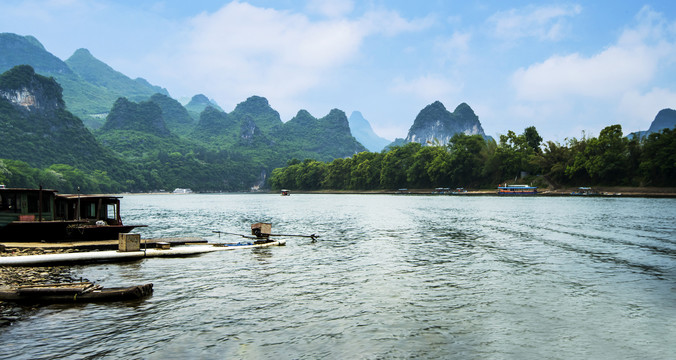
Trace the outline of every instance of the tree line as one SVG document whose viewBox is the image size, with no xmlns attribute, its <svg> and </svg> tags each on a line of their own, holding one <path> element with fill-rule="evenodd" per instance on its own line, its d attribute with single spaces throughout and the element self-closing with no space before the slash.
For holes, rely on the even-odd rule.
<svg viewBox="0 0 676 360">
<path fill-rule="evenodd" d="M 321 162 L 310 159 L 302 161 L 295 159 L 289 160 L 286 167 L 274 169 L 269 179 L 269 184 L 272 189 L 321 190 L 388 190 L 406 188 L 424 189 L 445 187 L 494 188 L 498 183 L 511 182 L 531 183 L 539 187 L 600 186 L 652 186 L 669 187 L 676 186 L 676 129 L 668 129 L 642 137 L 623 137 L 621 125 L 612 125 L 603 129 L 598 137 L 587 137 L 566 139 L 563 144 L 551 141 L 544 143 L 534 126 L 526 128 L 520 135 L 510 131 L 505 135 L 501 135 L 498 142 L 475 135 L 455 134 L 447 145 L 410 143 L 377 153 L 361 152 L 349 158 L 336 159 L 330 162 Z"/>
<path fill-rule="evenodd" d="M 360 152 L 348 158 L 341 158 L 326 162 L 309 159 L 302 161 L 295 159 L 289 160 L 286 167 L 274 169 L 268 179 L 268 186 L 274 189 L 319 190 L 394 190 L 402 188 L 422 189 L 442 187 L 493 188 L 499 183 L 518 181 L 544 187 L 551 185 L 558 187 L 591 186 L 639 186 L 676 187 L 676 129 L 666 129 L 645 137 L 623 138 L 620 125 L 611 125 L 602 130 L 599 136 L 567 139 L 563 144 L 550 141 L 544 143 L 534 127 L 527 128 L 520 135 L 510 131 L 496 141 L 477 135 L 456 134 L 447 145 L 410 143 L 379 152 Z M 252 163 L 250 158 L 226 151 L 189 151 L 184 154 L 177 152 L 158 152 L 151 160 L 141 161 L 142 165 L 116 169 L 119 174 L 56 163 L 45 168 L 36 168 L 23 161 L 0 159 L 0 183 L 9 187 L 53 188 L 65 193 L 113 193 L 124 191 L 171 190 L 176 187 L 191 187 L 197 191 L 238 191 L 254 183 L 257 177 L 245 171 L 252 166 L 263 168 L 262 163 Z"/>
</svg>

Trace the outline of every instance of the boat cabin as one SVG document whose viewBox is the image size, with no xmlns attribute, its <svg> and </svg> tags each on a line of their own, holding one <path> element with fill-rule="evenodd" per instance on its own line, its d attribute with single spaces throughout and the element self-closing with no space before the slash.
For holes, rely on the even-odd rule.
<svg viewBox="0 0 676 360">
<path fill-rule="evenodd" d="M 7 188 L 3 185 L 0 189 L 0 227 L 15 221 L 48 221 L 55 220 L 54 211 L 57 190 L 39 189 Z"/>
<path fill-rule="evenodd" d="M 81 220 L 91 224 L 102 224 L 101 221 L 108 225 L 118 225 L 122 224 L 120 213 L 120 197 L 114 196 L 88 195 L 57 195 L 57 217 L 70 220 Z"/>
</svg>

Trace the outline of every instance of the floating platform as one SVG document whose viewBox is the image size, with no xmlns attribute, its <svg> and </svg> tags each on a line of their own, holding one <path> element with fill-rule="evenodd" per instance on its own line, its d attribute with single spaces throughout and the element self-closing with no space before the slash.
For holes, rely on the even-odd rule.
<svg viewBox="0 0 676 360">
<path fill-rule="evenodd" d="M 32 249 L 39 248 L 47 250 L 69 249 L 92 250 L 117 250 L 119 245 L 119 240 L 100 240 L 96 241 L 73 241 L 51 242 L 0 242 L 5 248 L 24 249 Z M 207 240 L 201 237 L 174 237 L 172 238 L 157 238 L 141 239 L 140 246 L 148 248 L 156 248 L 158 243 L 168 243 L 172 246 L 192 244 L 208 244 Z"/>
<path fill-rule="evenodd" d="M 273 246 L 282 246 L 286 244 L 286 240 L 280 240 L 263 243 L 247 242 L 228 244 L 194 245 L 190 245 L 174 247 L 167 249 L 156 248 L 142 249 L 138 251 L 131 251 L 123 252 L 112 250 L 102 251 L 80 252 L 53 254 L 0 257 L 0 266 L 47 266 L 57 264 L 62 264 L 96 262 L 112 262 L 131 261 L 145 258 L 156 257 L 181 257 L 198 255 L 211 252 L 258 248 Z"/>
</svg>

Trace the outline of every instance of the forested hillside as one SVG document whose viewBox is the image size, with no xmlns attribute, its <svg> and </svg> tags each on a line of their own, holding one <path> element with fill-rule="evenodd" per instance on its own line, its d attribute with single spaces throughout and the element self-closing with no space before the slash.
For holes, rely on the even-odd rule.
<svg viewBox="0 0 676 360">
<path fill-rule="evenodd" d="M 91 191 L 116 191 L 121 189 L 120 183 L 133 173 L 131 166 L 98 143 L 94 137 L 84 126 L 80 120 L 65 109 L 59 84 L 53 79 L 36 74 L 32 68 L 24 65 L 16 67 L 0 76 L 0 134 L 3 141 L 0 141 L 0 158 L 6 159 L 0 167 L 0 182 L 7 185 L 36 186 L 41 184 L 46 187 L 58 188 L 66 192 L 71 192 L 81 185 Z"/>
</svg>

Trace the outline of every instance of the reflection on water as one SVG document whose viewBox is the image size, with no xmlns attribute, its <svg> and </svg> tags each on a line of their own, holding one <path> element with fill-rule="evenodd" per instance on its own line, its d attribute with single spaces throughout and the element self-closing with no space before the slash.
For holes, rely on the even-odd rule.
<svg viewBox="0 0 676 360">
<path fill-rule="evenodd" d="M 77 266 L 78 274 L 109 287 L 154 282 L 154 296 L 136 303 L 45 306 L 34 317 L 0 330 L 3 358 L 99 357 L 123 358 L 411 358 L 638 358 L 667 359 L 676 352 L 676 201 L 669 199 L 543 198 L 359 195 L 193 195 L 126 196 L 122 201 L 124 222 L 151 225 L 138 231 L 145 237 L 203 236 L 213 242 L 240 240 L 216 235 L 213 230 L 246 234 L 254 222 L 272 222 L 274 233 L 322 235 L 316 243 L 304 238 L 289 238 L 285 247 L 211 253 L 196 257 L 173 259 L 154 258 L 132 263 Z"/>
</svg>

